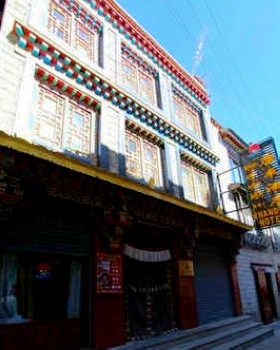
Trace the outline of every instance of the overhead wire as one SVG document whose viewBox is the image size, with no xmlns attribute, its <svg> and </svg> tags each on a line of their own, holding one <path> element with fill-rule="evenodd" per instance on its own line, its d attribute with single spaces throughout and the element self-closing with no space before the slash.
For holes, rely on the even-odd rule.
<svg viewBox="0 0 280 350">
<path fill-rule="evenodd" d="M 184 33 L 187 33 L 192 43 L 196 41 L 197 39 L 194 38 L 189 29 L 187 24 L 186 24 L 184 19 L 181 14 L 177 11 L 177 9 L 172 1 L 168 2 L 169 6 L 170 4 L 170 9 L 174 16 L 173 19 L 177 23 L 179 27 L 183 28 Z M 221 88 L 221 82 L 224 86 L 223 81 L 219 81 L 217 78 L 217 76 L 213 75 L 213 79 Z M 223 99 L 221 101 L 223 105 L 227 104 L 226 108 L 226 110 L 229 109 L 230 105 L 229 105 L 227 100 Z M 184 39 L 186 39 L 187 44 L 189 44 L 190 43 L 188 39 L 183 35 Z M 222 90 L 225 90 L 225 86 L 224 87 L 223 85 Z"/>
<path fill-rule="evenodd" d="M 253 100 L 248 99 L 247 88 L 243 95 L 237 87 L 245 86 L 243 80 L 239 83 L 235 82 L 231 74 L 226 74 L 225 63 L 224 61 L 218 63 L 219 74 L 212 73 L 211 81 L 219 88 L 210 91 L 214 108 L 215 108 L 215 99 L 220 104 L 224 106 L 225 111 L 229 111 L 231 118 L 239 118 L 241 122 L 240 125 L 242 125 L 242 120 L 253 114 L 254 114 L 254 120 L 260 121 L 254 127 L 256 128 L 261 125 L 261 119 L 258 114 L 254 111 Z M 182 15 L 185 11 L 178 12 L 176 7 L 174 7 L 174 4 L 171 0 L 170 4 L 174 14 L 176 22 L 180 21 L 179 25 L 183 28 L 184 32 L 187 32 L 192 41 L 193 37 Z M 191 1 L 188 0 L 189 5 L 188 10 L 190 9 L 200 27 L 203 28 L 201 21 Z M 216 47 L 210 42 L 208 51 L 214 58 L 215 62 L 219 56 L 216 52 Z M 219 90 L 224 92 L 227 91 L 231 93 L 231 97 L 235 96 L 235 103 L 230 99 L 228 94 L 224 94 L 220 99 L 217 92 Z M 231 62 L 231 56 L 227 61 L 231 63 L 231 68 L 234 68 Z M 249 108 L 248 101 L 252 101 Z M 235 72 L 234 77 L 239 76 Z M 214 94 L 216 94 L 216 99 Z"/>
<path fill-rule="evenodd" d="M 212 19 L 217 31 L 219 34 L 223 42 L 223 46 L 229 57 L 232 64 L 232 66 L 239 77 L 240 82 L 244 89 L 248 100 L 253 101 L 258 101 L 258 100 L 254 95 L 253 97 L 252 91 L 240 70 L 240 69 L 234 58 L 234 55 L 221 29 L 218 21 L 216 16 L 209 5 L 207 0 L 203 0 L 204 3 L 207 10 L 209 14 Z M 257 119 L 261 120 L 259 110 L 256 110 L 256 105 L 254 102 L 254 104 L 250 106 L 251 110 L 255 115 Z M 249 94 L 249 99 L 248 97 Z"/>
<path fill-rule="evenodd" d="M 231 85 L 231 87 L 230 91 L 234 93 L 235 96 L 237 101 L 243 108 L 247 110 L 247 113 L 250 112 L 247 105 L 246 101 L 244 100 L 242 95 L 240 94 L 238 89 L 235 89 L 235 83 L 233 80 L 232 76 L 228 74 L 226 74 L 226 70 L 224 68 L 224 61 L 220 62 L 219 63 L 219 68 L 220 72 L 222 67 L 222 69 L 224 74 L 224 78 L 221 82 L 226 82 L 225 90 L 224 87 L 222 91 L 226 91 L 229 90 L 229 85 Z M 191 0 L 187 0 L 192 11 L 195 17 L 197 22 L 199 23 L 201 28 L 203 28 L 203 26 L 194 6 Z M 210 50 L 210 54 L 215 58 L 215 61 L 217 61 L 219 56 L 219 53 L 216 48 L 212 43 L 211 40 L 209 46 Z M 220 78 L 220 75 L 215 76 L 214 80 L 215 79 Z M 232 111 L 232 106 L 231 109 Z"/>
</svg>

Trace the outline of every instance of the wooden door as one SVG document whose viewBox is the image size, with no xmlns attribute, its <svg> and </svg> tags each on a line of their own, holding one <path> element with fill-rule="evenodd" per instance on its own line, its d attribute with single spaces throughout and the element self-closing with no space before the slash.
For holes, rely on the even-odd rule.
<svg viewBox="0 0 280 350">
<path fill-rule="evenodd" d="M 258 287 L 259 300 L 260 304 L 261 313 L 263 321 L 265 324 L 270 323 L 273 321 L 273 315 L 272 304 L 270 298 L 270 294 L 268 288 L 266 279 L 265 275 L 265 271 L 258 270 L 257 272 L 256 270 L 256 275 Z"/>
</svg>

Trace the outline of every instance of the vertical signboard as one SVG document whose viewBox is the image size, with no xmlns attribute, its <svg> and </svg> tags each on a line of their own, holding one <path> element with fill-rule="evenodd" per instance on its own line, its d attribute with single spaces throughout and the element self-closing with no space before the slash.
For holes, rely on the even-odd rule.
<svg viewBox="0 0 280 350">
<path fill-rule="evenodd" d="M 260 228 L 272 226 L 280 224 L 280 169 L 278 157 L 274 141 L 272 137 L 260 143 L 252 145 L 250 146 L 248 151 L 243 156 L 243 165 L 246 176 L 250 200 L 251 201 L 252 213 L 256 227 L 260 227 Z"/>
</svg>

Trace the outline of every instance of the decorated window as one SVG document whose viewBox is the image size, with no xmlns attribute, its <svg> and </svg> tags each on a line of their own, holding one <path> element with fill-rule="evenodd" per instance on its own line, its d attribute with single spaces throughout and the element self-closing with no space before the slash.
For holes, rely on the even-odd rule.
<svg viewBox="0 0 280 350">
<path fill-rule="evenodd" d="M 99 26 L 98 22 L 88 14 L 84 15 L 78 14 L 74 10 L 74 6 L 71 11 L 66 5 L 66 1 L 50 0 L 49 3 L 48 17 L 47 26 L 49 31 L 61 39 L 75 50 L 74 53 L 91 62 L 99 62 L 98 58 L 99 54 L 102 50 L 100 46 L 101 40 L 100 42 Z"/>
<path fill-rule="evenodd" d="M 156 72 L 144 61 L 139 57 L 133 53 L 123 44 L 122 47 L 121 72 L 121 76 L 122 82 L 127 89 L 140 95 L 142 99 L 149 103 L 154 104 L 157 102 L 156 85 Z"/>
<path fill-rule="evenodd" d="M 187 101 L 175 94 L 173 94 L 174 111 L 175 115 L 175 119 L 178 124 L 184 128 L 189 130 L 198 137 L 202 139 L 202 133 L 201 129 L 199 112 L 191 107 L 188 103 Z"/>
<path fill-rule="evenodd" d="M 66 119 L 68 126 L 66 134 L 66 147 L 71 150 L 76 151 L 80 153 L 89 154 L 91 150 L 91 140 L 92 136 L 95 132 L 94 127 L 92 120 L 92 116 L 90 112 L 77 105 L 73 103 L 69 103 L 69 112 Z"/>
<path fill-rule="evenodd" d="M 135 92 L 137 92 L 138 88 L 137 79 L 137 67 L 131 62 L 125 58 L 122 58 L 122 81 L 125 86 Z"/>
<path fill-rule="evenodd" d="M 87 27 L 77 20 L 75 22 L 75 32 L 74 47 L 77 51 L 81 55 L 87 58 L 91 61 L 94 61 L 95 46 L 95 36 L 94 32 L 90 31 Z"/>
<path fill-rule="evenodd" d="M 182 179 L 184 195 L 185 199 L 189 200 L 204 206 L 208 206 L 209 204 L 210 193 L 209 186 L 208 173 L 196 168 L 192 165 L 185 161 L 181 161 L 182 171 Z"/>
<path fill-rule="evenodd" d="M 134 177 L 135 178 L 144 179 L 146 183 L 152 186 L 161 186 L 161 177 L 160 170 L 161 166 L 160 159 L 160 148 L 149 141 L 127 130 L 126 135 L 126 173 Z"/>
<path fill-rule="evenodd" d="M 139 71 L 139 92 L 141 97 L 145 100 L 153 104 L 155 103 L 155 81 L 153 76 L 151 76 L 140 70 Z"/>
<path fill-rule="evenodd" d="M 92 155 L 96 136 L 95 116 L 92 110 L 89 109 L 85 106 L 77 103 L 67 96 L 61 95 L 55 90 L 53 90 L 43 85 L 39 85 L 39 96 L 33 124 L 33 135 L 36 141 L 45 144 L 49 147 L 57 149 L 64 149 L 84 157 L 88 157 Z"/>
<path fill-rule="evenodd" d="M 184 193 L 184 197 L 192 201 L 195 201 L 195 192 L 193 174 L 192 167 L 186 163 L 186 164 L 183 165 L 182 170 L 182 178 Z"/>
<path fill-rule="evenodd" d="M 71 17 L 70 13 L 52 1 L 50 1 L 49 9 L 48 24 L 48 29 L 58 37 L 67 43 L 70 44 L 71 27 Z"/>
<path fill-rule="evenodd" d="M 51 91 L 42 87 L 41 87 L 39 91 L 39 98 L 37 107 L 36 116 L 34 123 L 34 134 L 37 138 L 41 139 L 46 142 L 51 144 L 56 147 L 61 147 L 62 143 L 62 130 L 63 122 L 65 107 L 65 99 L 54 92 Z"/>
</svg>

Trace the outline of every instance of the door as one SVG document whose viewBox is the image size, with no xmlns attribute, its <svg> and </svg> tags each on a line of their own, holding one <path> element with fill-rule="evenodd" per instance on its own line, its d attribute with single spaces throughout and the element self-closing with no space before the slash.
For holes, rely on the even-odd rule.
<svg viewBox="0 0 280 350">
<path fill-rule="evenodd" d="M 200 325 L 206 323 L 223 319 L 234 316 L 234 311 L 233 294 L 228 265 L 222 251 L 213 245 L 203 245 L 201 244 L 196 253 L 195 258 L 195 278 L 196 298 L 197 304 L 198 322 Z"/>
<path fill-rule="evenodd" d="M 170 262 L 146 262 L 134 260 L 127 257 L 125 260 L 126 268 L 125 278 L 126 290 L 127 319 L 130 339 L 139 339 L 161 333 L 172 328 L 174 324 L 173 303 L 171 284 L 168 277 L 170 265 Z"/>
<path fill-rule="evenodd" d="M 273 321 L 276 316 L 276 311 L 274 298 L 271 280 L 271 275 L 269 272 L 265 272 L 265 269 L 261 269 L 259 266 L 254 272 L 255 276 L 257 291 L 259 301 L 260 309 L 262 320 L 265 324 L 270 323 Z"/>
</svg>

